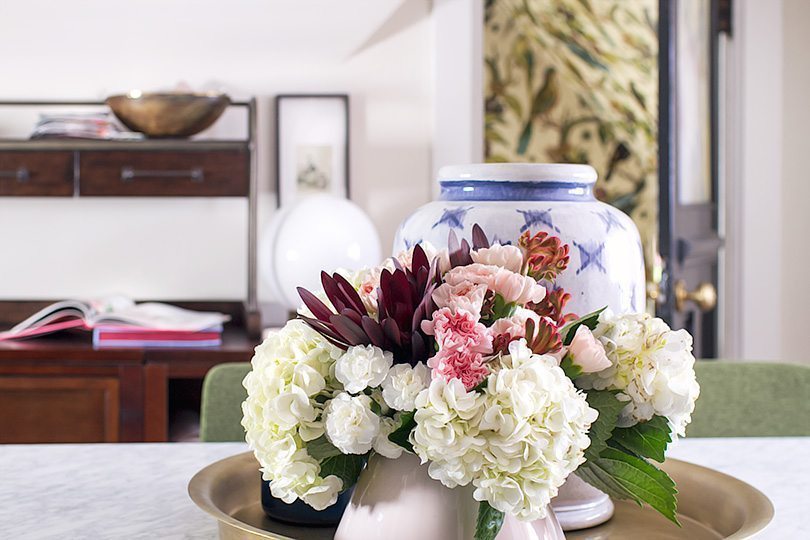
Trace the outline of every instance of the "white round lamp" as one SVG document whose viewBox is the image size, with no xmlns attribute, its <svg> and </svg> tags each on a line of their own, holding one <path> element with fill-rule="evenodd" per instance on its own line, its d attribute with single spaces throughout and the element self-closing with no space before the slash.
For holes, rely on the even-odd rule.
<svg viewBox="0 0 810 540">
<path fill-rule="evenodd" d="M 370 219 L 361 208 L 349 200 L 326 194 L 308 196 L 277 212 L 263 236 L 261 250 L 261 269 L 262 277 L 270 287 L 276 300 L 292 311 L 302 304 L 296 289 L 300 286 L 313 291 L 321 290 L 320 273 L 324 271 L 331 273 L 340 268 L 352 270 L 379 264 L 381 260 L 380 240 L 376 229 Z"/>
</svg>

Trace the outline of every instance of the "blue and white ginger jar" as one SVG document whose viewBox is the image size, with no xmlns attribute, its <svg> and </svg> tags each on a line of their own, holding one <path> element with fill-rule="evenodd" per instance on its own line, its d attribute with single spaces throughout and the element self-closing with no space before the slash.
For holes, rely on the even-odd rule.
<svg viewBox="0 0 810 540">
<path fill-rule="evenodd" d="M 582 315 L 607 305 L 616 313 L 645 311 L 645 273 L 642 246 L 637 228 L 626 214 L 594 198 L 593 189 L 597 176 L 595 169 L 586 165 L 562 164 L 479 164 L 442 167 L 439 173 L 440 200 L 424 205 L 402 223 L 395 238 L 394 253 L 426 240 L 438 248 L 446 247 L 449 233 L 453 230 L 459 238 L 471 239 L 473 224 L 479 224 L 492 242 L 516 244 L 520 235 L 528 229 L 533 233 L 544 231 L 557 236 L 570 247 L 570 261 L 567 269 L 556 282 L 573 296 L 567 306 L 567 311 Z"/>
</svg>

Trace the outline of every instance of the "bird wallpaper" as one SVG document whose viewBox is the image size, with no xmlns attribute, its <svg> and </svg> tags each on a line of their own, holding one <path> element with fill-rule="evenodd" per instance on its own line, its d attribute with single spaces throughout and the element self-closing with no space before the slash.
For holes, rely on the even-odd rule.
<svg viewBox="0 0 810 540">
<path fill-rule="evenodd" d="M 657 234 L 657 209 L 658 199 L 657 160 L 658 76 L 657 0 L 486 0 L 484 37 L 485 155 L 488 162 L 555 162 L 588 163 L 600 173 L 595 196 L 629 214 L 639 227 L 648 261 L 653 261 Z"/>
</svg>

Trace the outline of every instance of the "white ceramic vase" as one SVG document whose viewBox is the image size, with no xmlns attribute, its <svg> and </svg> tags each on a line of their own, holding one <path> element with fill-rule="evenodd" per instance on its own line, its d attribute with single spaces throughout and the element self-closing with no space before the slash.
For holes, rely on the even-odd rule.
<svg viewBox="0 0 810 540">
<path fill-rule="evenodd" d="M 335 534 L 335 540 L 469 540 L 473 539 L 478 508 L 478 502 L 473 499 L 471 487 L 450 489 L 429 477 L 426 465 L 422 465 L 416 455 L 405 453 L 398 459 L 392 460 L 376 455 L 372 456 L 367 467 L 361 474 L 352 497 Z M 564 540 L 564 535 L 552 511 L 546 519 L 529 523 L 507 516 L 496 540 Z"/>
</svg>

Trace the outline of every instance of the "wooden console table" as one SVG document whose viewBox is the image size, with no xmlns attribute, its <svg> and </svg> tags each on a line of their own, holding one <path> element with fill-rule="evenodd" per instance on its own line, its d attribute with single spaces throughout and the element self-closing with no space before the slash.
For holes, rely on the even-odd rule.
<svg viewBox="0 0 810 540">
<path fill-rule="evenodd" d="M 232 314 L 234 324 L 226 326 L 222 345 L 214 348 L 194 349 L 93 348 L 89 332 L 62 333 L 30 340 L 0 342 L 0 443 L 89 442 L 160 442 L 169 440 L 169 387 L 172 380 L 183 379 L 201 380 L 210 368 L 220 363 L 249 361 L 258 340 L 243 330 L 240 303 L 181 303 L 177 304 L 198 309 L 214 309 Z M 0 319 L 23 310 L 19 306 L 32 307 L 32 303 L 0 302 Z"/>
<path fill-rule="evenodd" d="M 256 102 L 252 100 L 233 102 L 230 106 L 245 109 L 246 138 L 235 140 L 171 139 L 111 141 L 0 139 L 0 197 L 80 197 L 104 204 L 106 197 L 241 197 L 247 202 L 247 291 L 239 301 L 178 303 L 192 309 L 224 311 L 233 317 L 225 332 L 223 346 L 211 349 L 93 349 L 90 334 L 67 334 L 16 342 L 0 342 L 0 442 L 103 442 L 168 441 L 170 388 L 174 380 L 190 379 L 198 384 L 209 368 L 219 363 L 249 361 L 262 329 L 258 306 L 256 264 L 257 205 Z M 50 302 L 20 302 L 0 301 L 0 330 L 12 326 Z M 0 101 L 0 108 L 5 108 L 104 107 L 103 103 L 91 101 Z"/>
</svg>

